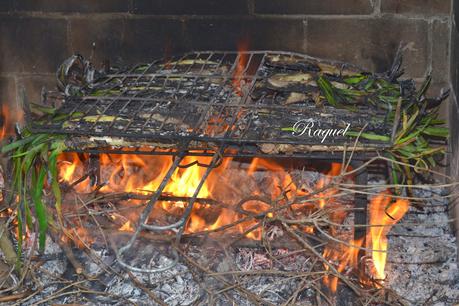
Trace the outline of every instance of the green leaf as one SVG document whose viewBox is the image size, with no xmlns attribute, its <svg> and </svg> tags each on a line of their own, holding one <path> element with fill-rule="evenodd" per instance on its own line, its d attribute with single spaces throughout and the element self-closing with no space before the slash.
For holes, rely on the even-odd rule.
<svg viewBox="0 0 459 306">
<path fill-rule="evenodd" d="M 370 140 L 380 141 L 384 141 L 388 142 L 390 141 L 390 137 L 385 135 L 379 135 L 371 133 L 361 133 L 353 131 L 349 131 L 344 135 L 353 137 L 357 137 L 360 135 L 361 138 L 364 138 Z"/>
<path fill-rule="evenodd" d="M 368 77 L 363 75 L 362 75 L 358 74 L 360 75 L 356 75 L 344 78 L 344 82 L 350 85 L 355 85 L 360 83 Z"/>
<path fill-rule="evenodd" d="M 425 94 L 425 93 L 430 86 L 431 81 L 432 79 L 431 75 L 428 75 L 424 81 L 419 91 L 416 96 L 418 100 L 419 99 Z"/>
<path fill-rule="evenodd" d="M 367 83 L 365 84 L 364 89 L 367 91 L 374 85 L 375 81 L 374 79 L 369 79 Z"/>
<path fill-rule="evenodd" d="M 45 146 L 47 145 L 43 143 L 41 144 L 36 146 L 31 148 L 31 149 L 25 152 L 17 153 L 19 154 L 15 154 L 11 157 L 20 157 L 26 155 L 31 155 L 32 157 L 36 155 L 36 153 L 41 151 L 44 145 Z"/>
<path fill-rule="evenodd" d="M 54 148 L 49 156 L 48 161 L 48 166 L 51 177 L 51 188 L 55 198 L 55 205 L 59 221 L 62 225 L 62 197 L 61 192 L 58 181 L 57 157 L 65 150 L 65 145 L 63 141 L 53 143 Z"/>
<path fill-rule="evenodd" d="M 42 252 L 45 247 L 46 237 L 46 233 L 48 226 L 47 215 L 45 205 L 43 204 L 42 197 L 44 182 L 46 175 L 46 170 L 44 166 L 40 167 L 38 176 L 34 185 L 32 191 L 32 197 L 35 207 L 36 214 L 38 222 L 39 234 L 39 248 Z"/>
<path fill-rule="evenodd" d="M 56 110 L 56 108 L 37 104 L 35 103 L 30 103 L 31 110 L 34 112 L 40 112 L 44 114 L 53 115 L 55 114 Z"/>
<path fill-rule="evenodd" d="M 16 141 L 2 147 L 1 152 L 2 153 L 7 153 L 18 148 L 26 145 L 31 142 L 35 140 L 36 136 L 37 135 L 32 135 L 27 137 Z"/>
<path fill-rule="evenodd" d="M 422 133 L 430 136 L 441 137 L 445 138 L 448 137 L 449 133 L 449 129 L 444 127 L 426 127 L 422 132 Z"/>
<path fill-rule="evenodd" d="M 319 87 L 321 92 L 329 103 L 334 107 L 338 107 L 338 103 L 334 95 L 333 90 L 332 84 L 326 79 L 322 76 L 319 76 L 317 83 Z"/>
</svg>

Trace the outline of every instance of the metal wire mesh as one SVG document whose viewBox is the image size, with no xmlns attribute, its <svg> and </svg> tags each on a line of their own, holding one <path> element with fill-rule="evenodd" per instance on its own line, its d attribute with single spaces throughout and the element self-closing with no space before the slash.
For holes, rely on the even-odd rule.
<svg viewBox="0 0 459 306">
<path fill-rule="evenodd" d="M 144 65 L 138 65 L 122 73 L 110 74 L 90 87 L 83 96 L 67 97 L 58 113 L 68 114 L 70 119 L 63 122 L 57 122 L 48 116 L 39 121 L 32 122 L 31 129 L 35 132 L 52 133 L 74 135 L 120 137 L 136 141 L 172 142 L 176 143 L 193 140 L 204 144 L 208 142 L 234 144 L 266 143 L 299 145 L 320 143 L 320 139 L 308 137 L 295 137 L 288 130 L 299 120 L 326 115 L 328 122 L 335 122 L 336 126 L 325 126 L 321 128 L 337 128 L 348 122 L 363 126 L 367 121 L 364 108 L 355 113 L 327 106 L 319 108 L 310 101 L 291 105 L 286 103 L 287 97 L 274 92 L 266 93 L 267 80 L 274 74 L 291 73 L 288 69 L 273 65 L 273 60 L 280 57 L 296 62 L 303 66 L 314 63 L 315 59 L 297 53 L 262 51 L 238 52 L 218 52 L 211 51 L 190 53 L 167 61 L 157 61 Z M 327 145 L 346 142 L 345 136 L 326 139 L 322 144 Z"/>
</svg>

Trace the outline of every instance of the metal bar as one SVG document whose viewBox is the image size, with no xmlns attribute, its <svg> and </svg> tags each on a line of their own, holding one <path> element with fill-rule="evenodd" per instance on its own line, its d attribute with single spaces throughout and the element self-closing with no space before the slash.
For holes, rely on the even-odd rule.
<svg viewBox="0 0 459 306">
<path fill-rule="evenodd" d="M 149 216 L 167 184 L 183 158 L 186 156 L 186 146 L 180 152 L 180 154 L 173 163 L 166 174 L 158 188 L 146 206 L 139 218 L 138 224 L 136 230 L 129 240 L 127 244 L 119 249 L 116 253 L 117 260 L 122 266 L 132 271 L 138 272 L 151 273 L 155 273 L 165 271 L 170 269 L 176 265 L 178 261 L 178 256 L 177 252 L 173 249 L 173 260 L 171 264 L 167 266 L 147 270 L 135 267 L 128 264 L 123 260 L 123 255 L 126 251 L 130 250 L 137 239 L 141 231 L 145 228 L 145 224 Z"/>
<path fill-rule="evenodd" d="M 220 158 L 221 160 L 221 153 L 224 149 L 222 146 L 214 155 L 210 164 L 206 169 L 206 171 L 200 181 L 192 197 L 189 201 L 183 216 L 181 226 L 177 234 L 176 239 L 176 243 L 179 243 L 184 232 L 187 223 L 189 219 L 195 202 L 198 196 L 200 191 L 211 172 L 219 163 Z"/>
<path fill-rule="evenodd" d="M 367 230 L 367 223 L 368 203 L 367 194 L 355 193 L 354 200 L 355 205 L 354 220 L 354 241 L 362 241 L 362 246 L 365 247 L 365 242 Z M 357 185 L 367 185 L 368 181 L 368 174 L 366 170 L 362 168 L 357 174 L 355 180 Z M 365 264 L 363 261 L 359 261 L 360 263 L 359 272 L 365 274 Z M 353 167 L 357 168 L 362 166 L 363 162 L 359 161 L 352 162 Z M 365 257 L 365 250 L 359 250 L 358 257 L 359 259 Z"/>
<path fill-rule="evenodd" d="M 90 185 L 92 186 L 96 186 L 102 183 L 100 179 L 101 177 L 100 159 L 99 154 L 91 154 L 90 152 L 88 160 L 88 165 L 90 176 Z"/>
</svg>

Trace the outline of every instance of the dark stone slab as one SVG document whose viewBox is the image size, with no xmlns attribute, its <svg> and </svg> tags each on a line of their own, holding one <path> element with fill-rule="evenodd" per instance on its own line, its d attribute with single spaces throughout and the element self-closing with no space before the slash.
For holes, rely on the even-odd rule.
<svg viewBox="0 0 459 306">
<path fill-rule="evenodd" d="M 0 77 L 0 104 L 3 105 L 5 104 L 16 103 L 16 86 L 15 81 L 13 78 L 7 77 Z"/>
<path fill-rule="evenodd" d="M 132 64 L 194 50 L 237 50 L 240 42 L 247 42 L 247 48 L 254 49 L 305 51 L 304 44 L 304 25 L 302 20 L 286 20 L 253 18 L 197 19 L 184 20 L 175 18 L 153 17 L 143 18 L 114 18 L 106 19 L 90 18 L 71 20 L 71 47 L 73 51 L 78 51 L 87 56 L 91 54 L 93 41 L 95 44 L 95 62 L 100 63 L 105 59 L 109 59 L 113 64 L 118 59 L 125 63 Z"/>
<path fill-rule="evenodd" d="M 243 43 L 247 49 L 258 50 L 279 50 L 305 52 L 305 25 L 303 20 L 282 19 L 260 18 L 245 18 L 235 19 L 198 20 L 190 20 L 186 30 L 186 40 L 191 49 L 196 50 L 237 50 Z"/>
<path fill-rule="evenodd" d="M 147 61 L 170 54 L 184 51 L 184 23 L 178 19 L 158 18 L 106 18 L 105 19 L 93 18 L 76 19 L 71 21 L 71 35 L 70 39 L 72 52 L 81 52 L 85 57 L 89 57 L 93 49 L 92 44 L 95 42 L 94 63 L 99 64 L 108 59 L 112 65 L 117 63 L 132 64 Z"/>
<path fill-rule="evenodd" d="M 137 63 L 140 61 L 150 61 L 164 56 L 166 57 L 189 50 L 186 44 L 186 28 L 187 24 L 184 20 L 173 18 L 144 18 L 140 19 L 131 19 L 127 21 L 124 43 L 128 50 L 124 50 L 125 58 L 128 58 L 130 63 Z M 206 33 L 201 33 L 202 40 L 206 38 Z"/>
<path fill-rule="evenodd" d="M 384 13 L 409 14 L 420 15 L 446 15 L 450 14 L 451 10 L 451 2 L 453 1 L 447 0 L 381 0 L 381 11 Z"/>
<path fill-rule="evenodd" d="M 67 21 L 60 19 L 52 19 L 33 17 L 23 17 L 3 16 L 0 19 L 0 65 L 2 73 L 9 72 L 27 72 L 31 73 L 38 72 L 42 73 L 55 72 L 58 66 L 67 55 Z"/>
<path fill-rule="evenodd" d="M 59 12 L 70 13 L 74 12 L 83 13 L 110 12 L 127 12 L 129 9 L 129 0 L 54 0 L 15 0 L 16 2 L 15 6 L 17 11 L 27 11 L 50 12 Z"/>
<path fill-rule="evenodd" d="M 371 14 L 373 11 L 372 1 L 368 0 L 289 0 L 255 0 L 255 13 L 264 14 L 316 14 L 325 15 L 330 14 L 332 15 L 337 14 L 341 15 L 352 14 Z"/>
<path fill-rule="evenodd" d="M 0 4 L 0 12 L 9 12 L 13 11 L 14 7 L 14 1 L 12 0 L 2 0 Z"/>
<path fill-rule="evenodd" d="M 28 101 L 35 103 L 41 103 L 41 98 L 42 90 L 44 89 L 47 91 L 53 90 L 57 90 L 56 81 L 56 77 L 53 73 L 53 75 L 39 75 L 21 76 L 17 78 L 17 88 L 20 90 L 25 89 Z"/>
<path fill-rule="evenodd" d="M 377 19 L 308 19 L 307 34 L 307 50 L 310 55 L 349 62 L 363 67 L 372 71 L 383 72 L 390 68 L 400 42 L 404 42 L 406 46 L 404 54 L 404 66 L 408 77 L 423 77 L 428 67 L 428 54 L 429 50 L 428 35 L 428 22 L 420 20 L 384 17 Z"/>
<path fill-rule="evenodd" d="M 168 15 L 223 15 L 246 14 L 248 13 L 248 0 L 233 0 L 229 1 L 207 0 L 195 0 L 191 1 L 175 0 L 134 0 L 133 12 L 139 14 Z"/>
</svg>

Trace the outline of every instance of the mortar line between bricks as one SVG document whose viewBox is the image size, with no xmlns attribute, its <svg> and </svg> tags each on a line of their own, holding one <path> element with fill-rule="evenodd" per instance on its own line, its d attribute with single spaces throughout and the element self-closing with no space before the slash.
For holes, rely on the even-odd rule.
<svg viewBox="0 0 459 306">
<path fill-rule="evenodd" d="M 428 64 L 426 69 L 426 73 L 430 73 L 432 76 L 433 72 L 433 27 L 434 22 L 432 21 L 428 21 L 427 41 L 428 45 L 427 52 L 427 62 Z"/>
<path fill-rule="evenodd" d="M 449 68 L 452 66 L 452 44 L 453 46 L 452 36 L 453 18 L 451 18 L 448 23 L 448 29 L 449 27 L 448 36 L 449 41 L 448 48 L 447 62 Z M 451 73 L 451 69 L 449 69 L 447 71 L 447 78 L 450 82 L 451 80 L 452 75 Z"/>
<path fill-rule="evenodd" d="M 69 53 L 73 50 L 72 37 L 72 21 L 67 19 L 66 39 L 67 40 L 66 42 L 67 52 Z"/>
<path fill-rule="evenodd" d="M 303 46 L 302 44 L 303 49 L 306 54 L 308 53 L 308 44 L 309 46 L 308 37 L 308 21 L 309 20 L 305 19 L 303 21 Z"/>
<path fill-rule="evenodd" d="M 247 3 L 248 15 L 255 15 L 255 0 L 248 0 Z"/>
<path fill-rule="evenodd" d="M 448 15 L 427 15 L 429 16 L 423 15 L 410 15 L 391 13 L 382 13 L 380 16 L 383 18 L 387 16 L 394 18 L 406 19 L 413 20 L 438 21 L 444 22 L 450 20 L 452 16 Z"/>
<path fill-rule="evenodd" d="M 454 87 L 450 79 L 450 83 L 449 85 L 451 89 L 450 96 L 450 100 L 455 104 L 456 108 L 456 109 L 459 115 L 459 104 L 457 100 L 456 90 L 455 92 Z"/>
<path fill-rule="evenodd" d="M 313 19 L 323 19 L 327 20 L 338 19 L 359 19 L 363 20 L 380 19 L 388 18 L 409 20 L 420 21 L 418 20 L 424 21 L 437 20 L 445 22 L 449 20 L 450 16 L 446 15 L 436 16 L 427 16 L 421 15 L 417 16 L 411 15 L 404 15 L 400 14 L 384 13 L 385 14 L 376 15 L 372 14 L 366 15 L 343 15 L 335 14 L 337 15 L 329 14 L 330 15 L 298 14 L 293 15 L 285 14 L 281 15 L 271 14 L 255 14 L 256 17 L 270 18 L 277 19 L 275 18 L 286 19 L 300 19 L 304 18 Z"/>
<path fill-rule="evenodd" d="M 133 13 L 135 10 L 134 0 L 129 0 L 128 5 L 128 12 L 126 13 Z"/>
<path fill-rule="evenodd" d="M 16 107 L 18 107 L 19 110 L 20 108 L 21 110 L 22 106 L 20 102 L 20 89 L 18 85 L 18 81 L 17 76 L 13 76 L 12 78 L 14 82 L 14 96 Z"/>
<path fill-rule="evenodd" d="M 3 72 L 1 73 L 0 74 L 0 79 L 1 77 L 6 78 L 13 78 L 17 77 L 21 78 L 34 77 L 45 77 L 56 76 L 56 74 L 51 72 L 36 73 L 24 72 Z M 57 69 L 59 67 L 56 67 L 56 71 Z"/>
<path fill-rule="evenodd" d="M 121 13 L 70 13 L 48 12 L 15 12 L 11 13 L 5 12 L 1 12 L 0 17 L 27 17 L 40 18 L 77 20 L 94 18 L 103 19 L 115 19 L 119 18 L 136 19 L 162 19 L 181 20 L 185 19 L 196 20 L 211 20 L 220 19 L 224 20 L 239 19 L 255 19 L 259 18 L 272 19 L 302 19 L 306 18 L 311 19 L 360 19 L 364 20 L 389 17 L 399 19 L 422 20 L 435 20 L 446 21 L 451 18 L 447 15 L 435 15 L 431 16 L 419 15 L 404 15 L 400 14 L 386 13 L 376 16 L 373 14 L 350 14 L 346 15 L 338 14 L 258 14 L 254 13 L 253 15 L 245 14 L 223 15 L 216 14 L 212 15 L 197 15 L 175 14 L 164 14 L 160 15 L 152 14 L 134 14 L 125 12 Z"/>
<path fill-rule="evenodd" d="M 376 17 L 380 17 L 381 15 L 381 0 L 372 0 L 373 6 L 373 15 Z"/>
</svg>

